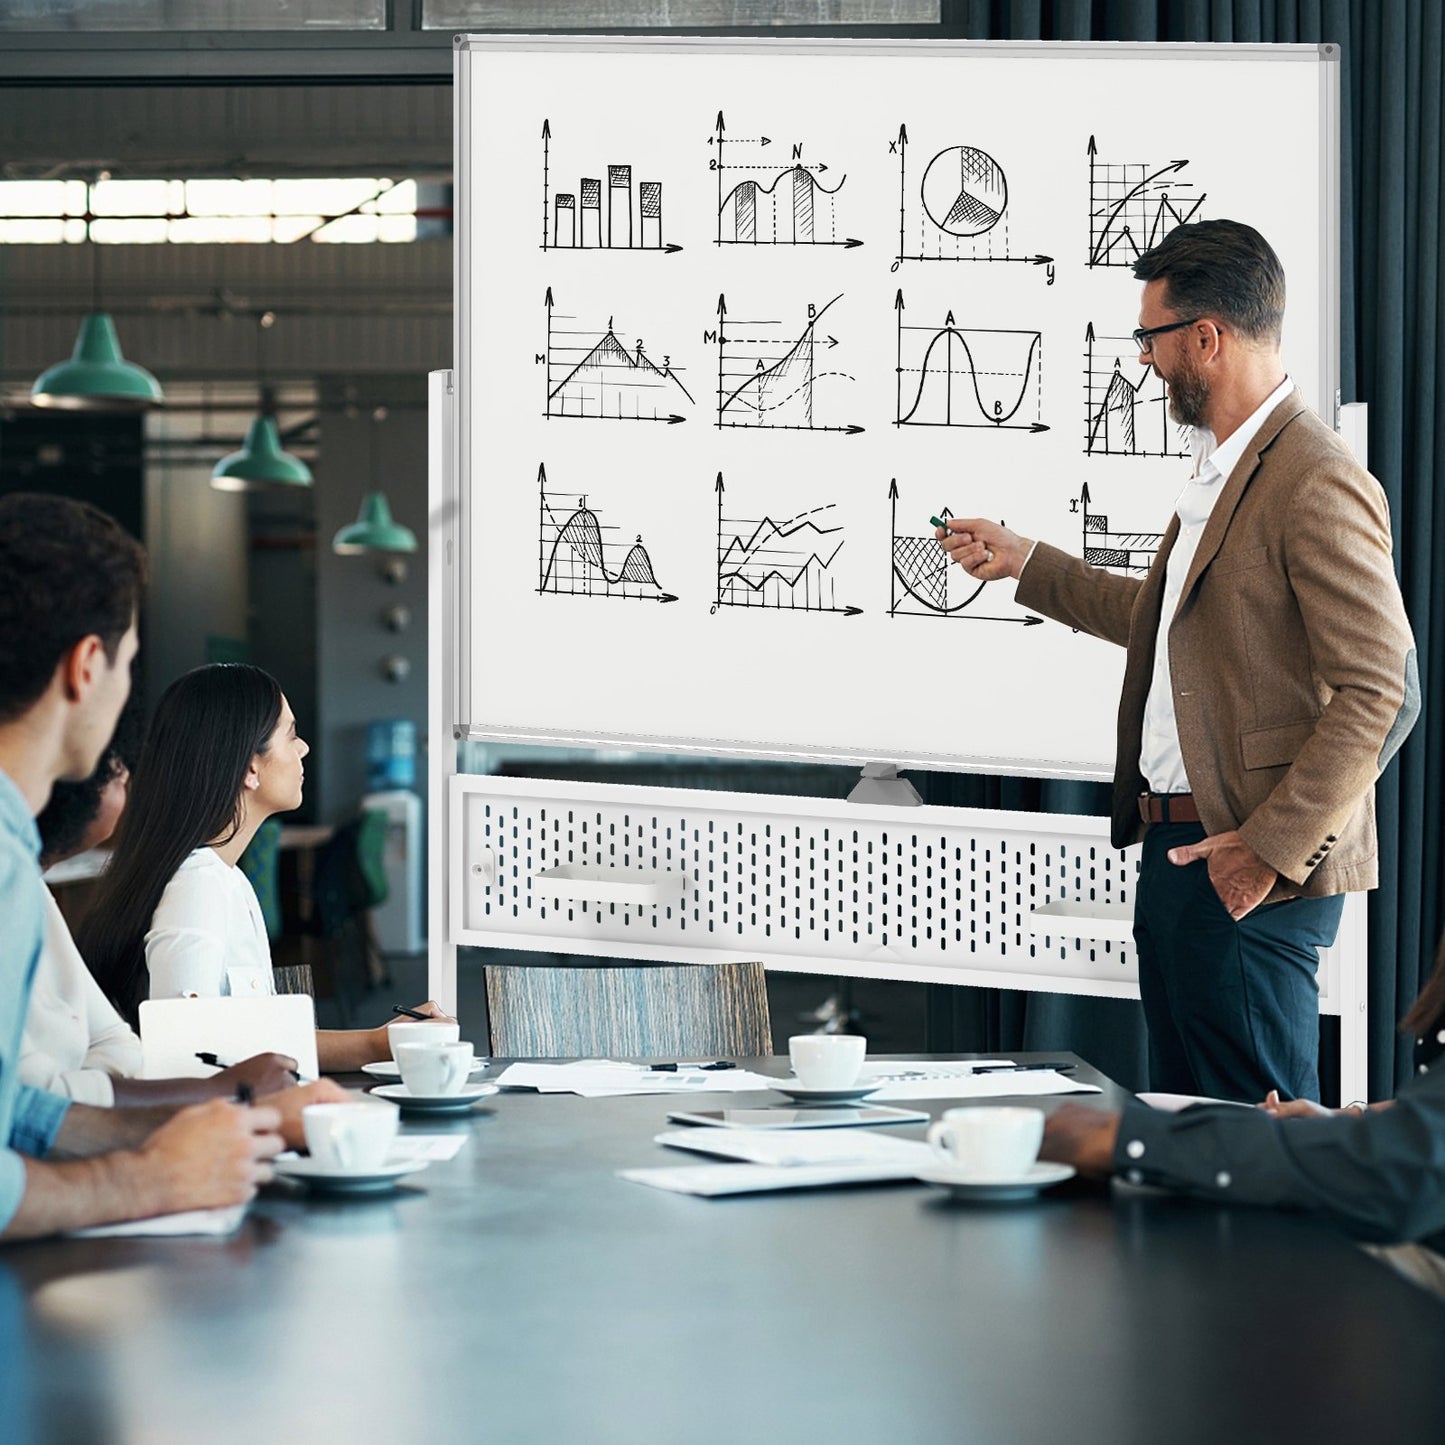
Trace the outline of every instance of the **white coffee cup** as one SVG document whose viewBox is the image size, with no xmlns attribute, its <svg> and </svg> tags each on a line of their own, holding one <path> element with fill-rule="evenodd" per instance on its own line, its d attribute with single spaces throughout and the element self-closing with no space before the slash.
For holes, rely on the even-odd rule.
<svg viewBox="0 0 1445 1445">
<path fill-rule="evenodd" d="M 393 1059 L 397 1058 L 397 1050 L 400 1045 L 417 1041 L 438 1042 L 457 1042 L 460 1038 L 460 1023 L 455 1020 L 421 1021 L 404 1020 L 388 1024 L 388 1035 Z"/>
<path fill-rule="evenodd" d="M 328 1168 L 361 1171 L 377 1169 L 385 1164 L 398 1130 L 399 1110 L 395 1105 L 379 1100 L 357 1103 L 327 1103 L 304 1106 L 302 1120 L 307 1146 L 314 1161 Z"/>
<path fill-rule="evenodd" d="M 789 1038 L 789 1055 L 794 1073 L 802 1087 L 824 1089 L 847 1089 L 855 1084 L 866 1056 L 866 1039 L 856 1035 L 807 1034 Z"/>
<path fill-rule="evenodd" d="M 941 1160 L 979 1181 L 1016 1179 L 1024 1175 L 1036 1161 L 1042 1140 L 1045 1115 L 1040 1109 L 1010 1106 L 986 1107 L 975 1106 L 947 1110 L 928 1130 L 927 1143 Z"/>
<path fill-rule="evenodd" d="M 471 1071 L 473 1052 L 471 1042 L 451 1041 L 417 1041 L 400 1044 L 394 1051 L 403 1082 L 410 1093 L 418 1097 L 452 1095 L 460 1093 Z"/>
</svg>

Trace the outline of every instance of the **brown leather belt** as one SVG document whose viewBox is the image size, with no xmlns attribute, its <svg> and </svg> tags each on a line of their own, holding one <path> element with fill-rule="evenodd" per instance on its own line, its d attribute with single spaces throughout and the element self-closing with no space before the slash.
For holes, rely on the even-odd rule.
<svg viewBox="0 0 1445 1445">
<path fill-rule="evenodd" d="M 1147 824 L 1170 823 L 1200 823 L 1200 817 L 1191 793 L 1163 794 L 1141 793 L 1138 802 L 1140 817 Z"/>
</svg>

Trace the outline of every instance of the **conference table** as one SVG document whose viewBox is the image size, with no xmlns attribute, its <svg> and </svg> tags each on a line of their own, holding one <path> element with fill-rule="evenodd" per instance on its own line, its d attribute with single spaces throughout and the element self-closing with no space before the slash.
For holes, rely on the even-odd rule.
<svg viewBox="0 0 1445 1445">
<path fill-rule="evenodd" d="M 1074 1181 L 1025 1204 L 974 1206 L 918 1182 L 709 1199 L 657 1191 L 616 1177 L 617 1169 L 705 1161 L 655 1145 L 671 1101 L 655 1095 L 593 1099 L 503 1091 L 452 1123 L 407 1120 L 406 1132 L 466 1134 L 461 1153 L 376 1199 L 325 1199 L 286 1183 L 265 1189 L 230 1238 L 55 1240 L 0 1249 L 0 1437 L 9 1442 L 473 1442 L 624 1442 L 628 1445 L 886 1442 L 1161 1445 L 1440 1440 L 1445 1307 L 1329 1228 L 1303 1217 Z M 1104 1089 L 1084 1101 L 1117 1107 L 1122 1091 L 1082 1063 L 1074 1076 Z M 738 1094 L 732 1103 L 777 1103 L 776 1094 Z M 786 1059 L 744 1063 L 783 1076 Z"/>
</svg>

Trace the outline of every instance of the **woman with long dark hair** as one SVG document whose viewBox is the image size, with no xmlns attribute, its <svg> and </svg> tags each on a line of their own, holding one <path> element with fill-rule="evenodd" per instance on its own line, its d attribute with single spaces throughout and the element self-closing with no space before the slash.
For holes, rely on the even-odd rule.
<svg viewBox="0 0 1445 1445">
<path fill-rule="evenodd" d="M 160 700 L 136 766 L 111 861 L 76 937 L 82 954 L 120 1013 L 134 1023 L 142 998 L 274 994 L 269 942 L 255 891 L 236 864 L 263 821 L 301 805 L 307 744 L 298 734 L 294 715 L 274 677 L 244 663 L 197 667 L 173 683 Z M 319 1031 L 318 1054 L 323 1071 L 347 1071 L 391 1055 L 385 1024 L 371 1030 Z M 445 1017 L 433 1003 L 418 1010 Z"/>
</svg>

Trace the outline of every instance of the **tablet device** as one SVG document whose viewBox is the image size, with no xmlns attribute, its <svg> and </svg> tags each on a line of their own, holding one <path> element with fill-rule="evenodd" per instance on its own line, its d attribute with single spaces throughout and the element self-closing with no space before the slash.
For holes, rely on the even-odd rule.
<svg viewBox="0 0 1445 1445">
<path fill-rule="evenodd" d="M 851 1106 L 791 1108 L 782 1107 L 725 1109 L 715 1111 L 673 1110 L 666 1117 L 672 1122 L 728 1128 L 776 1130 L 861 1126 L 868 1127 L 895 1124 L 925 1123 L 931 1118 L 927 1112 L 886 1106 Z"/>
</svg>

